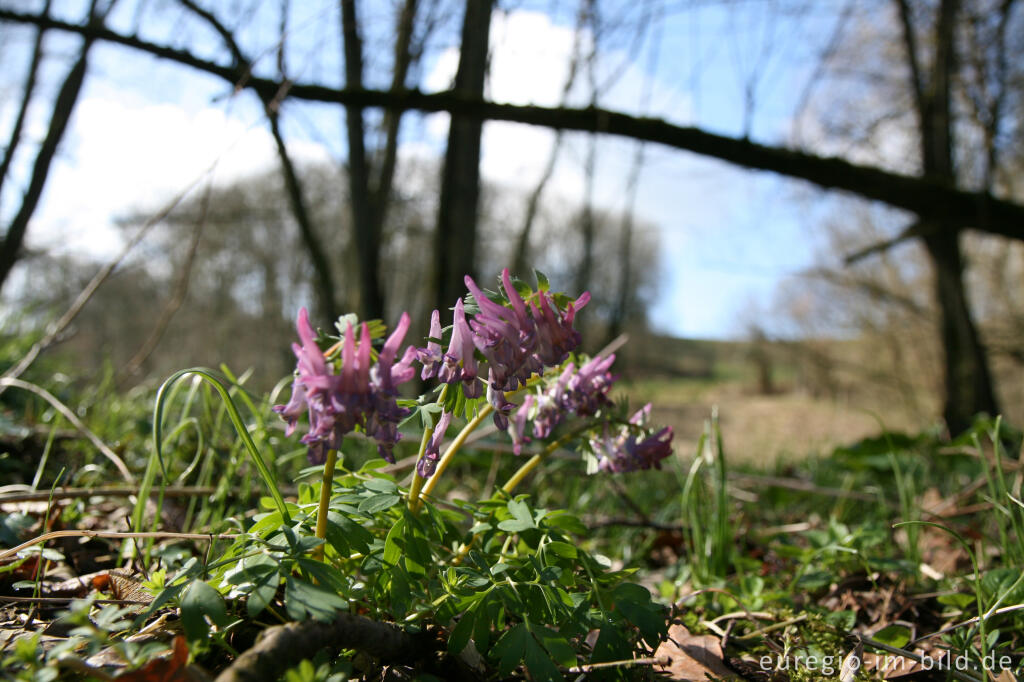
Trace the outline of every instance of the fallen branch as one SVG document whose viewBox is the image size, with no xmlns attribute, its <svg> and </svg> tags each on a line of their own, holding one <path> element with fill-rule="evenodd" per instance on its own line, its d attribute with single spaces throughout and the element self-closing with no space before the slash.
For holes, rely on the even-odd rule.
<svg viewBox="0 0 1024 682">
<path fill-rule="evenodd" d="M 77 530 L 62 530 L 45 533 L 15 547 L 0 551 L 0 560 L 8 558 L 27 548 L 55 539 L 65 537 L 79 537 L 125 539 L 193 539 L 198 540 L 233 539 L 240 537 L 239 534 L 212 534 L 165 532 L 129 532 L 107 531 Z"/>
<path fill-rule="evenodd" d="M 0 377 L 0 390 L 9 386 L 23 389 L 36 394 L 48 402 L 95 446 L 104 456 L 112 462 L 128 483 L 134 483 L 135 479 L 121 458 L 106 445 L 89 429 L 82 423 L 75 413 L 49 392 L 34 384 L 11 377 Z"/>
<path fill-rule="evenodd" d="M 138 488 L 122 488 L 102 487 L 100 488 L 57 488 L 52 491 L 33 491 L 6 493 L 0 494 L 0 505 L 7 503 L 48 501 L 50 499 L 75 499 L 93 497 L 127 497 L 139 494 Z M 169 487 L 162 490 L 155 488 L 151 490 L 150 495 L 155 496 L 162 494 L 164 498 L 171 497 L 184 497 L 213 495 L 217 489 L 213 487 Z"/>
<path fill-rule="evenodd" d="M 313 620 L 270 627 L 265 630 L 254 646 L 240 656 L 216 678 L 216 682 L 259 682 L 278 679 L 288 668 L 325 650 L 336 654 L 343 649 L 353 649 L 366 653 L 387 663 L 412 663 L 431 653 L 430 638 L 411 635 L 395 625 L 376 621 L 357 615 L 342 612 L 331 623 Z"/>
</svg>

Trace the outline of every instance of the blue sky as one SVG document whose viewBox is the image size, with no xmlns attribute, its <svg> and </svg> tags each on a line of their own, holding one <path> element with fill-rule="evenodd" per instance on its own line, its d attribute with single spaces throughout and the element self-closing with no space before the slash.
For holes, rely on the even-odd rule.
<svg viewBox="0 0 1024 682">
<path fill-rule="evenodd" d="M 225 181 L 274 163 L 272 146 L 258 107 L 250 96 L 231 97 L 222 83 L 146 57 L 128 58 L 121 48 L 99 46 L 69 135 L 29 235 L 33 245 L 101 256 L 116 250 L 121 236 L 111 218 L 128 207 L 156 205 L 203 175 L 214 164 L 217 177 Z M 659 228 L 661 287 L 651 315 L 655 328 L 676 335 L 720 338 L 742 334 L 754 311 L 769 309 L 778 281 L 813 263 L 821 209 L 817 191 L 765 174 L 750 174 L 693 155 L 650 147 L 638 194 L 638 218 Z M 822 2 L 804 16 L 775 16 L 766 9 L 773 3 L 711 3 L 686 12 L 660 14 L 647 42 L 637 48 L 613 30 L 600 44 L 599 74 L 621 68 L 620 78 L 600 96 L 600 106 L 666 118 L 674 122 L 771 143 L 785 143 L 790 137 L 794 109 L 837 15 L 832 3 Z M 511 12 L 498 12 L 492 26 L 493 51 L 489 93 L 497 101 L 557 105 L 572 46 L 575 5 L 521 3 Z M 482 171 L 490 182 L 530 188 L 547 159 L 551 132 L 508 123 L 488 123 L 485 129 Z M 320 160 L 343 157 L 341 117 L 335 108 L 293 106 L 287 119 L 290 146 L 301 160 Z M 292 20 L 297 42 L 289 64 L 300 80 L 337 73 L 337 48 L 322 44 L 334 31 L 318 10 Z M 632 145 L 618 139 L 600 144 L 596 195 L 602 209 L 621 206 Z M 447 116 L 411 117 L 403 136 L 404 156 L 436 154 L 446 136 Z M 429 52 L 421 69 L 424 89 L 446 88 L 457 62 L 455 50 L 441 41 Z M 581 155 L 570 146 L 552 180 L 551 193 L 573 201 L 582 197 Z M 375 51 L 388 37 L 371 31 L 366 37 L 371 75 L 388 60 Z M 253 22 L 248 39 L 266 46 L 277 26 L 269 19 Z M 9 127 L 14 97 L 0 99 L 0 126 Z M 745 131 L 744 89 L 754 84 L 750 130 Z M 33 121 L 36 134 L 46 119 L 41 107 Z M 32 35 L 25 31 L 15 37 L 26 46 Z M 130 24 L 127 10 L 117 20 L 122 27 Z M 167 38 L 173 40 L 174 24 L 168 20 Z M 15 203 L 4 196 L 3 209 Z"/>
</svg>

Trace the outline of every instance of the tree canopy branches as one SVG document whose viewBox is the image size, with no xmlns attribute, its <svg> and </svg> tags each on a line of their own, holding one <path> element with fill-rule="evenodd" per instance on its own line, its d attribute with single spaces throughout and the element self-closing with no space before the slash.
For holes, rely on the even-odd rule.
<svg viewBox="0 0 1024 682">
<path fill-rule="evenodd" d="M 298 100 L 340 104 L 358 107 L 377 107 L 395 111 L 416 110 L 425 112 L 456 111 L 460 116 L 521 123 L 561 130 L 600 133 L 650 142 L 714 158 L 748 169 L 768 171 L 810 182 L 824 188 L 842 190 L 916 214 L 920 218 L 940 221 L 946 230 L 965 227 L 1024 241 L 1024 206 L 981 192 L 968 191 L 938 180 L 901 174 L 870 166 L 855 164 L 837 157 L 824 157 L 804 152 L 711 133 L 696 127 L 679 126 L 660 119 L 639 117 L 592 107 L 584 108 L 521 106 L 468 98 L 451 92 L 425 93 L 415 90 L 388 91 L 338 88 L 308 83 L 291 83 L 285 96 Z M 119 44 L 222 78 L 230 84 L 254 91 L 261 99 L 281 94 L 282 83 L 253 75 L 241 66 L 225 66 L 199 57 L 186 50 L 156 44 L 132 35 L 125 35 L 101 26 L 73 24 L 50 17 L 0 9 L 0 20 L 74 33 L 87 38 Z"/>
</svg>

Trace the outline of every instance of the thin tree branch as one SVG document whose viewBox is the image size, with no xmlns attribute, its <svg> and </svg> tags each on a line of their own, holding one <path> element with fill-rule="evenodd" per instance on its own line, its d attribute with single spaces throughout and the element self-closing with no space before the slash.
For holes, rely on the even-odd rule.
<svg viewBox="0 0 1024 682">
<path fill-rule="evenodd" d="M 362 105 L 346 105 L 345 116 L 348 151 L 348 164 L 347 175 L 356 249 L 359 257 L 358 262 L 361 317 L 367 319 L 383 317 L 383 304 L 379 276 L 380 246 L 380 225 L 374 224 L 369 182 L 369 171 L 365 143 L 365 125 Z M 356 13 L 355 0 L 341 0 L 341 8 L 344 66 L 346 88 L 362 89 L 363 80 L 363 50 Z"/>
<path fill-rule="evenodd" d="M 920 221 L 916 221 L 892 238 L 877 242 L 856 251 L 844 257 L 843 262 L 844 266 L 851 266 L 870 256 L 887 251 L 892 248 L 906 241 L 916 237 L 923 236 L 928 226 L 923 225 Z"/>
<path fill-rule="evenodd" d="M 315 274 L 314 287 L 324 316 L 332 321 L 338 318 L 335 295 L 335 287 L 328 259 L 305 202 L 301 182 L 280 130 L 279 117 L 280 102 L 289 94 L 291 85 L 281 73 L 281 81 L 275 89 L 254 88 L 263 106 L 272 134 L 284 178 L 286 193 L 303 242 L 310 257 Z M 231 31 L 214 15 L 190 0 L 179 0 L 180 4 L 205 21 L 221 38 L 225 46 L 231 54 L 234 62 L 229 80 L 236 90 L 245 88 L 252 78 L 252 61 L 244 54 Z"/>
<path fill-rule="evenodd" d="M 0 162 L 0 191 L 8 175 L 9 169 L 16 151 L 20 144 L 22 137 L 22 131 L 30 102 L 34 93 L 38 71 L 42 60 L 45 29 L 39 28 L 34 42 L 32 55 L 28 69 L 22 98 L 19 108 L 3 158 Z M 48 15 L 51 3 L 47 0 L 42 10 L 42 15 Z"/>
<path fill-rule="evenodd" d="M 21 255 L 21 250 L 28 224 L 34 214 L 42 194 L 52 161 L 66 130 L 83 84 L 87 69 L 89 51 L 95 39 L 86 34 L 78 56 L 63 83 L 56 98 L 47 133 L 38 150 L 28 187 L 22 199 L 21 205 L 7 229 L 0 250 L 0 288 Z M 40 25 L 40 32 L 46 29 Z"/>
<path fill-rule="evenodd" d="M 206 222 L 212 188 L 212 183 L 207 189 L 202 199 L 199 218 L 194 228 L 181 270 L 172 292 L 147 338 L 123 368 L 121 373 L 122 379 L 135 375 L 157 347 L 174 316 L 181 307 L 187 295 L 191 278 L 191 273 Z"/>
<path fill-rule="evenodd" d="M 904 48 L 907 54 L 907 58 L 910 74 L 910 86 L 915 99 L 916 107 L 919 116 L 923 115 L 925 108 L 925 86 L 919 60 L 916 36 L 913 25 L 909 3 L 905 0 L 895 0 L 903 34 L 904 42 Z"/>
<path fill-rule="evenodd" d="M 456 111 L 462 116 L 484 120 L 500 120 L 565 130 L 601 133 L 649 142 L 718 159 L 748 169 L 767 171 L 810 182 L 825 189 L 838 189 L 915 213 L 923 218 L 939 220 L 946 225 L 965 227 L 1024 241 L 1024 205 L 994 197 L 990 193 L 965 191 L 946 181 L 900 174 L 834 157 L 826 157 L 706 132 L 699 128 L 674 125 L 666 121 L 595 108 L 553 108 L 502 104 L 449 92 L 427 94 L 414 90 L 396 92 L 340 89 L 320 85 L 296 83 L 291 85 L 287 96 L 299 100 L 425 112 Z M 133 36 L 126 36 L 104 28 L 79 25 L 37 15 L 0 9 L 0 21 L 30 24 L 84 35 L 126 46 L 235 82 L 238 70 L 207 61 L 183 50 L 153 44 Z M 281 85 L 271 80 L 253 77 L 245 85 L 261 94 L 280 92 Z"/>
<path fill-rule="evenodd" d="M 362 616 L 341 612 L 332 622 L 312 620 L 267 628 L 255 645 L 241 655 L 216 678 L 216 682 L 251 682 L 276 679 L 291 666 L 324 650 L 335 652 L 345 649 L 360 650 L 389 663 L 412 662 L 429 652 L 428 639 L 411 635 L 393 624 L 374 621 Z"/>
<path fill-rule="evenodd" d="M 390 201 L 397 161 L 398 137 L 402 114 L 402 110 L 385 110 L 382 125 L 385 135 L 384 151 L 378 171 L 376 184 L 372 191 L 371 209 L 375 228 L 382 234 Z M 419 56 L 413 54 L 412 38 L 417 8 L 417 0 L 406 0 L 399 16 L 394 53 L 394 62 L 391 85 L 391 91 L 398 92 L 404 89 L 408 73 L 414 61 Z"/>
</svg>

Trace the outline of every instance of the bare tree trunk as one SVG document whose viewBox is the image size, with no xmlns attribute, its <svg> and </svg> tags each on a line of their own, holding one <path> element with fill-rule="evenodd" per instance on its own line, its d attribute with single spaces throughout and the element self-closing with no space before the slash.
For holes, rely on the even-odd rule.
<svg viewBox="0 0 1024 682">
<path fill-rule="evenodd" d="M 986 412 L 993 415 L 999 412 L 985 351 L 972 318 L 964 281 L 959 226 L 939 222 L 922 230 L 924 243 L 934 270 L 935 294 L 941 317 L 941 338 L 944 354 L 944 418 L 951 433 L 956 434 L 970 427 L 975 413 Z M 955 26 L 960 0 L 941 0 L 935 25 L 934 54 L 927 83 L 919 60 L 918 47 L 907 0 L 897 0 L 919 120 L 923 176 L 955 185 L 956 177 L 953 159 L 953 129 L 951 113 L 951 81 L 955 66 Z"/>
<path fill-rule="evenodd" d="M 435 304 L 438 309 L 448 309 L 464 292 L 463 276 L 475 276 L 476 230 L 480 183 L 479 172 L 482 120 L 478 118 L 465 118 L 453 112 L 451 118 L 448 143 L 443 171 L 435 245 Z M 467 99 L 482 99 L 487 66 L 492 0 L 467 0 L 462 31 L 460 60 L 453 89 L 458 95 Z"/>
<path fill-rule="evenodd" d="M 346 127 L 348 147 L 348 169 L 349 201 L 352 213 L 354 234 L 358 259 L 361 318 L 368 319 L 383 317 L 383 301 L 379 275 L 380 253 L 380 231 L 373 221 L 369 182 L 369 172 L 365 146 L 363 109 L 359 106 L 346 106 Z M 341 0 L 346 87 L 350 89 L 361 89 L 363 68 L 362 49 L 354 0 Z"/>
<path fill-rule="evenodd" d="M 304 244 L 312 262 L 314 273 L 314 288 L 322 314 L 332 322 L 339 317 L 335 296 L 335 285 L 329 261 L 314 227 L 303 195 L 301 183 L 281 133 L 278 114 L 275 103 L 269 102 L 264 105 L 275 143 L 285 182 L 285 189 Z"/>
<path fill-rule="evenodd" d="M 374 226 L 382 235 L 390 202 L 397 162 L 398 135 L 403 111 L 390 109 L 385 111 L 382 123 L 385 139 L 383 154 L 378 170 L 376 183 L 371 196 L 371 211 Z M 413 47 L 413 32 L 417 9 L 418 0 L 406 0 L 402 10 L 398 17 L 391 88 L 394 93 L 404 89 L 409 70 L 414 60 L 418 58 L 419 49 Z"/>
<path fill-rule="evenodd" d="M 303 242 L 313 267 L 313 286 L 320 313 L 326 320 L 334 321 L 339 315 L 335 294 L 336 290 L 329 260 L 315 228 L 304 198 L 301 182 L 282 135 L 279 122 L 281 101 L 286 93 L 286 85 L 280 85 L 272 93 L 268 90 L 258 92 L 271 130 L 282 171 L 286 193 Z M 231 79 L 238 88 L 251 78 L 251 62 L 242 51 L 230 30 L 212 13 L 201 7 L 192 0 L 178 0 L 181 5 L 206 21 L 221 38 L 235 62 L 231 70 Z M 282 83 L 287 83 L 284 71 L 284 34 L 278 50 L 278 62 Z M 287 7 L 282 14 L 282 23 L 287 15 Z"/>
<path fill-rule="evenodd" d="M 529 196 L 522 225 L 517 238 L 515 253 L 512 262 L 512 272 L 521 277 L 525 277 L 530 266 L 530 238 L 543 193 L 553 173 L 559 153 L 563 136 L 562 131 L 556 131 L 555 139 L 552 145 L 546 165 L 540 178 Z"/>
<path fill-rule="evenodd" d="M 623 211 L 618 254 L 619 272 L 618 292 L 615 298 L 609 319 L 606 342 L 610 342 L 622 333 L 635 303 L 636 291 L 635 277 L 633 271 L 633 251 L 635 211 L 640 176 L 645 160 L 645 143 L 637 143 L 634 157 L 626 187 L 627 203 Z"/>
<path fill-rule="evenodd" d="M 87 35 L 83 39 L 79 54 L 63 83 L 56 97 L 47 133 L 38 150 L 27 190 L 24 194 L 21 205 L 5 232 L 0 251 L 0 290 L 6 281 L 12 269 L 20 257 L 27 226 L 35 212 L 49 173 L 50 166 L 66 130 L 85 79 L 88 63 L 88 54 L 94 42 L 94 38 Z M 101 12 L 97 12 L 96 2 L 92 2 L 89 24 L 94 28 L 100 28 L 113 3 Z M 24 102 L 27 107 L 31 89 L 34 85 L 36 55 L 35 54 L 26 87 Z M 16 130 L 12 137 L 12 143 L 16 144 L 21 135 Z M 42 14 L 48 15 L 48 3 Z M 13 156 L 13 149 L 8 149 L 8 156 Z M 40 27 L 39 41 L 44 29 Z"/>
<path fill-rule="evenodd" d="M 24 91 L 7 146 L 4 151 L 3 159 L 0 163 L 0 191 L 7 178 L 11 163 L 22 138 L 22 132 L 28 108 L 34 93 L 37 76 L 43 53 L 43 41 L 46 29 L 40 27 L 37 31 L 32 54 L 25 81 Z M 47 0 L 41 13 L 48 16 L 50 8 L 51 1 Z"/>
</svg>

